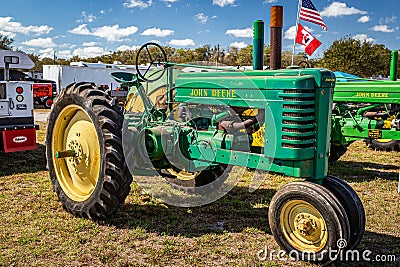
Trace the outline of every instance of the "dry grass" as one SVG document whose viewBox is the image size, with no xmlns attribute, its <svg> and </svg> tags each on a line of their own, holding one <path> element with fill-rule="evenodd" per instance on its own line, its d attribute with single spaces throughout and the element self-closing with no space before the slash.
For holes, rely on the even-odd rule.
<svg viewBox="0 0 400 267">
<path fill-rule="evenodd" d="M 259 190 L 249 194 L 247 176 L 228 195 L 214 203 L 206 206 L 192 209 L 171 207 L 156 202 L 146 195 L 140 194 L 140 190 L 134 184 L 126 203 L 114 219 L 106 223 L 96 223 L 92 221 L 73 217 L 63 210 L 54 193 L 45 167 L 44 142 L 44 123 L 38 136 L 40 145 L 37 151 L 12 154 L 0 154 L 1 161 L 0 174 L 0 266 L 318 266 L 303 262 L 258 261 L 257 252 L 263 248 L 279 250 L 272 236 L 267 221 L 269 201 L 280 186 L 295 179 L 272 174 Z M 341 160 L 330 167 L 330 174 L 343 178 L 353 186 L 363 200 L 367 215 L 367 231 L 359 249 L 363 250 L 368 249 L 377 254 L 394 254 L 400 257 L 400 196 L 397 192 L 400 154 L 395 152 L 385 153 L 368 150 L 361 142 L 355 142 Z M 337 263 L 336 266 L 371 266 L 371 263 Z M 392 263 L 386 266 L 399 266 L 400 262 Z"/>
</svg>

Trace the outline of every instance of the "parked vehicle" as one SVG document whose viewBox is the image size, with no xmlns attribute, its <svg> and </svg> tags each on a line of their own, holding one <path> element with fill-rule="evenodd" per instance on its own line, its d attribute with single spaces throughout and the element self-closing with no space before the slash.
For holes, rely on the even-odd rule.
<svg viewBox="0 0 400 267">
<path fill-rule="evenodd" d="M 4 50 L 0 50 L 0 67 L 3 75 L 0 84 L 0 149 L 5 152 L 12 152 L 35 149 L 36 147 L 36 131 L 39 127 L 34 124 L 33 108 L 34 110 L 33 91 L 34 81 L 16 80 L 10 80 L 10 74 L 16 73 L 10 68 L 21 69 L 30 69 L 35 65 L 26 54 L 22 52 Z"/>
<path fill-rule="evenodd" d="M 12 69 L 9 74 L 10 81 L 29 81 L 34 83 L 33 88 L 33 94 L 34 102 L 39 105 L 43 105 L 46 108 L 50 108 L 53 102 L 53 99 L 56 97 L 57 93 L 56 83 L 54 81 L 42 79 L 33 78 L 21 71 Z M 4 76 L 4 70 L 0 69 L 0 80 L 3 80 Z"/>
<path fill-rule="evenodd" d="M 157 71 L 133 74 L 124 72 L 112 73 L 115 80 L 131 88 L 123 111 L 110 96 L 91 83 L 82 82 L 69 85 L 58 97 L 50 114 L 47 132 L 47 161 L 54 190 L 65 209 L 76 216 L 98 220 L 108 219 L 120 209 L 129 193 L 133 174 L 137 177 L 146 175 L 141 186 L 156 184 L 155 192 L 168 199 L 174 187 L 198 197 L 208 199 L 224 184 L 233 165 L 251 168 L 304 178 L 306 181 L 290 183 L 280 188 L 271 201 L 268 216 L 271 230 L 278 244 L 284 249 L 302 255 L 309 253 L 311 261 L 329 261 L 328 248 L 336 253 L 354 248 L 360 243 L 365 229 L 365 214 L 362 202 L 350 185 L 337 177 L 327 176 L 331 109 L 335 77 L 331 71 L 319 69 L 262 70 L 255 65 L 252 71 L 216 69 L 210 72 L 182 72 L 188 65 L 168 62 L 163 48 L 155 43 L 148 43 L 139 49 L 136 61 L 136 67 L 147 54 L 150 65 L 163 67 Z M 258 131 L 262 140 L 257 146 L 253 144 L 253 136 Z M 263 58 L 262 45 L 254 50 L 255 57 Z M 179 205 L 187 207 L 189 202 L 181 201 Z M 173 185 L 165 191 L 158 191 L 169 185 Z"/>
<path fill-rule="evenodd" d="M 348 145 L 357 140 L 363 140 L 371 149 L 387 151 L 400 151 L 400 81 L 397 81 L 398 51 L 392 51 L 392 58 L 390 80 L 381 80 L 360 78 L 356 76 L 342 73 L 336 73 L 336 82 L 334 97 L 334 108 L 332 118 L 331 150 L 330 161 L 332 162 L 336 161 L 346 152 Z"/>
</svg>

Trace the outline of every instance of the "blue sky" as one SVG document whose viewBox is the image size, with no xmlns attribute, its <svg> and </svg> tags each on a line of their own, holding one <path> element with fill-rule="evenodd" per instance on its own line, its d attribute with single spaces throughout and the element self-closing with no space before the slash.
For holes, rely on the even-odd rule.
<svg viewBox="0 0 400 267">
<path fill-rule="evenodd" d="M 269 43 L 269 13 L 271 5 L 282 5 L 284 9 L 283 50 L 291 50 L 297 7 L 297 0 L 199 0 L 195 1 L 183 0 L 73 0 L 65 1 L 43 0 L 13 0 L 11 1 L 2 1 L 0 11 L 0 33 L 13 38 L 15 47 L 27 52 L 52 57 L 54 50 L 59 58 L 68 58 L 74 55 L 88 57 L 110 53 L 112 51 L 135 48 L 147 42 L 152 41 L 178 48 L 195 48 L 208 44 L 215 45 L 219 44 L 224 49 L 234 45 L 240 48 L 252 43 L 252 26 L 254 20 L 261 19 L 266 22 L 266 42 Z M 327 32 L 322 31 L 321 27 L 307 22 L 301 23 L 324 44 L 316 52 L 316 56 L 321 56 L 323 52 L 335 40 L 348 35 L 362 40 L 366 39 L 377 44 L 383 44 L 390 49 L 400 49 L 400 12 L 398 0 L 383 0 L 379 1 L 365 0 L 311 0 L 320 12 L 328 28 Z"/>
</svg>

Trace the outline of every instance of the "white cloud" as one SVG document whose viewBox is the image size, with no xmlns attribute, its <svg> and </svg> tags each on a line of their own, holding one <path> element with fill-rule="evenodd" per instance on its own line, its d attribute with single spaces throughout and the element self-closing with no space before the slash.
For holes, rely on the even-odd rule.
<svg viewBox="0 0 400 267">
<path fill-rule="evenodd" d="M 124 28 L 120 28 L 118 24 L 110 26 L 105 26 L 98 28 L 94 28 L 90 30 L 88 29 L 86 24 L 81 24 L 83 25 L 80 25 L 74 29 L 69 31 L 71 33 L 79 35 L 88 35 L 100 37 L 107 39 L 110 42 L 116 42 L 123 41 L 122 37 L 126 37 L 135 34 L 138 30 L 137 26 L 132 26 Z"/>
<path fill-rule="evenodd" d="M 151 28 L 147 29 L 143 32 L 140 34 L 144 36 L 148 36 L 165 37 L 174 34 L 174 31 L 172 30 L 167 29 L 163 30 L 159 28 Z"/>
<path fill-rule="evenodd" d="M 45 48 L 47 49 L 39 50 L 38 52 L 39 56 L 41 59 L 45 58 L 49 58 L 53 59 L 54 57 L 54 52 L 56 53 L 55 54 L 56 58 L 61 59 L 68 59 L 72 57 L 72 54 L 70 50 L 54 51 L 53 49 L 54 48 Z"/>
<path fill-rule="evenodd" d="M 128 8 L 133 8 L 137 7 L 141 9 L 144 9 L 149 7 L 153 5 L 153 1 L 151 0 L 146 1 L 136 0 L 129 0 L 129 1 L 124 3 L 123 5 Z"/>
<path fill-rule="evenodd" d="M 393 15 L 391 17 L 381 18 L 380 17 L 379 24 L 384 24 L 395 23 L 397 20 L 397 16 Z"/>
<path fill-rule="evenodd" d="M 391 28 L 390 29 L 388 25 L 377 25 L 371 28 L 371 30 L 378 32 L 391 33 L 395 31 L 395 29 Z"/>
<path fill-rule="evenodd" d="M 58 45 L 58 48 L 62 48 L 75 49 L 73 48 L 77 47 L 77 45 L 68 43 L 66 43 Z"/>
<path fill-rule="evenodd" d="M 83 47 L 85 48 L 81 48 L 75 49 L 72 54 L 80 57 L 85 58 L 100 56 L 105 55 L 110 53 L 103 48 L 101 47 Z"/>
<path fill-rule="evenodd" d="M 98 45 L 100 43 L 94 42 L 85 42 L 81 45 L 84 47 L 90 47 Z"/>
<path fill-rule="evenodd" d="M 264 0 L 263 4 L 267 4 L 279 2 L 276 0 Z"/>
<path fill-rule="evenodd" d="M 333 2 L 332 4 L 324 8 L 324 10 L 319 14 L 324 17 L 337 17 L 347 15 L 352 15 L 361 14 L 363 15 L 368 13 L 368 12 L 360 10 L 354 7 L 348 7 L 346 3 L 337 2 Z"/>
<path fill-rule="evenodd" d="M 104 10 L 100 10 L 99 12 L 104 15 L 105 13 L 106 15 L 106 11 Z"/>
<path fill-rule="evenodd" d="M 361 17 L 356 21 L 362 23 L 366 23 L 370 21 L 371 20 L 369 16 L 366 15 Z"/>
<path fill-rule="evenodd" d="M 199 13 L 195 15 L 194 18 L 196 20 L 202 23 L 203 24 L 204 24 L 208 21 L 209 17 L 203 13 Z"/>
<path fill-rule="evenodd" d="M 160 0 L 165 3 L 167 7 L 172 7 L 171 3 L 174 3 L 178 1 L 179 0 Z"/>
<path fill-rule="evenodd" d="M 284 35 L 284 39 L 294 40 L 296 33 L 296 26 L 293 26 L 289 28 L 289 29 L 285 31 Z M 313 29 L 306 26 L 302 26 L 309 32 L 310 32 L 310 33 L 314 31 Z"/>
<path fill-rule="evenodd" d="M 84 11 L 82 12 L 81 13 L 82 19 L 77 20 L 78 23 L 88 22 L 90 23 L 94 22 L 97 18 L 96 16 L 92 14 L 88 14 Z"/>
<path fill-rule="evenodd" d="M 213 0 L 213 5 L 217 5 L 221 7 L 224 7 L 228 5 L 234 5 L 236 0 Z"/>
<path fill-rule="evenodd" d="M 227 30 L 225 34 L 234 36 L 235 37 L 240 38 L 238 37 L 245 38 L 249 38 L 253 37 L 253 29 L 251 28 L 246 28 L 244 29 L 233 29 Z"/>
<path fill-rule="evenodd" d="M 83 24 L 78 26 L 72 30 L 68 31 L 71 33 L 81 35 L 91 35 L 91 33 L 87 28 L 87 24 Z"/>
<path fill-rule="evenodd" d="M 54 52 L 53 48 L 47 48 L 45 49 L 39 50 L 38 52 L 40 56 L 39 56 L 41 59 L 46 58 L 53 58 L 54 56 Z"/>
<path fill-rule="evenodd" d="M 72 52 L 69 50 L 64 50 L 60 51 L 57 51 L 56 54 L 57 58 L 68 59 L 72 57 Z"/>
<path fill-rule="evenodd" d="M 14 38 L 16 35 L 17 34 L 13 32 L 1 31 L 0 29 L 0 34 L 6 36 L 10 38 Z"/>
<path fill-rule="evenodd" d="M 174 46 L 184 46 L 182 47 L 189 46 L 195 46 L 195 42 L 191 39 L 174 39 L 169 42 L 169 45 Z"/>
<path fill-rule="evenodd" d="M 36 38 L 38 39 L 33 39 L 22 42 L 23 45 L 38 47 L 47 48 L 51 48 L 56 46 L 57 45 L 53 42 L 52 38 Z"/>
<path fill-rule="evenodd" d="M 158 40 L 152 39 L 154 40 L 152 40 L 149 42 L 160 44 L 161 46 L 161 42 Z"/>
<path fill-rule="evenodd" d="M 211 31 L 207 29 L 206 30 L 202 30 L 197 32 L 199 34 L 209 33 Z"/>
<path fill-rule="evenodd" d="M 236 47 L 240 49 L 241 49 L 248 46 L 249 45 L 244 42 L 233 42 L 235 43 L 231 43 L 230 46 L 231 47 Z"/>
<path fill-rule="evenodd" d="M 141 47 L 139 46 L 133 46 L 121 45 L 123 46 L 119 46 L 116 50 L 117 51 L 122 51 L 133 50 L 137 50 L 137 49 Z"/>
<path fill-rule="evenodd" d="M 362 42 L 367 41 L 365 42 L 369 42 L 371 43 L 375 41 L 374 39 L 369 37 L 365 34 L 358 34 L 354 36 L 353 35 L 353 39 L 358 40 Z"/>
<path fill-rule="evenodd" d="M 50 33 L 53 29 L 53 28 L 46 25 L 36 26 L 31 25 L 29 26 L 23 26 L 21 23 L 12 21 L 13 17 L 0 17 L 0 27 L 3 31 L 15 33 L 21 33 L 27 35 L 37 35 L 37 36 Z"/>
</svg>

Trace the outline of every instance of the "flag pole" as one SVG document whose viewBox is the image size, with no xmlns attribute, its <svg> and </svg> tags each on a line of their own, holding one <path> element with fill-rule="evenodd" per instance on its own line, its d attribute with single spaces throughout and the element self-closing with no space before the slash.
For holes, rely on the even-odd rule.
<svg viewBox="0 0 400 267">
<path fill-rule="evenodd" d="M 298 7 L 296 23 L 296 27 L 295 31 L 293 47 L 292 56 L 292 62 L 291 64 L 293 67 L 294 63 L 295 50 L 296 44 L 296 39 L 298 30 L 298 26 L 300 18 L 300 14 L 301 2 L 303 0 L 299 0 L 298 3 Z"/>
</svg>

